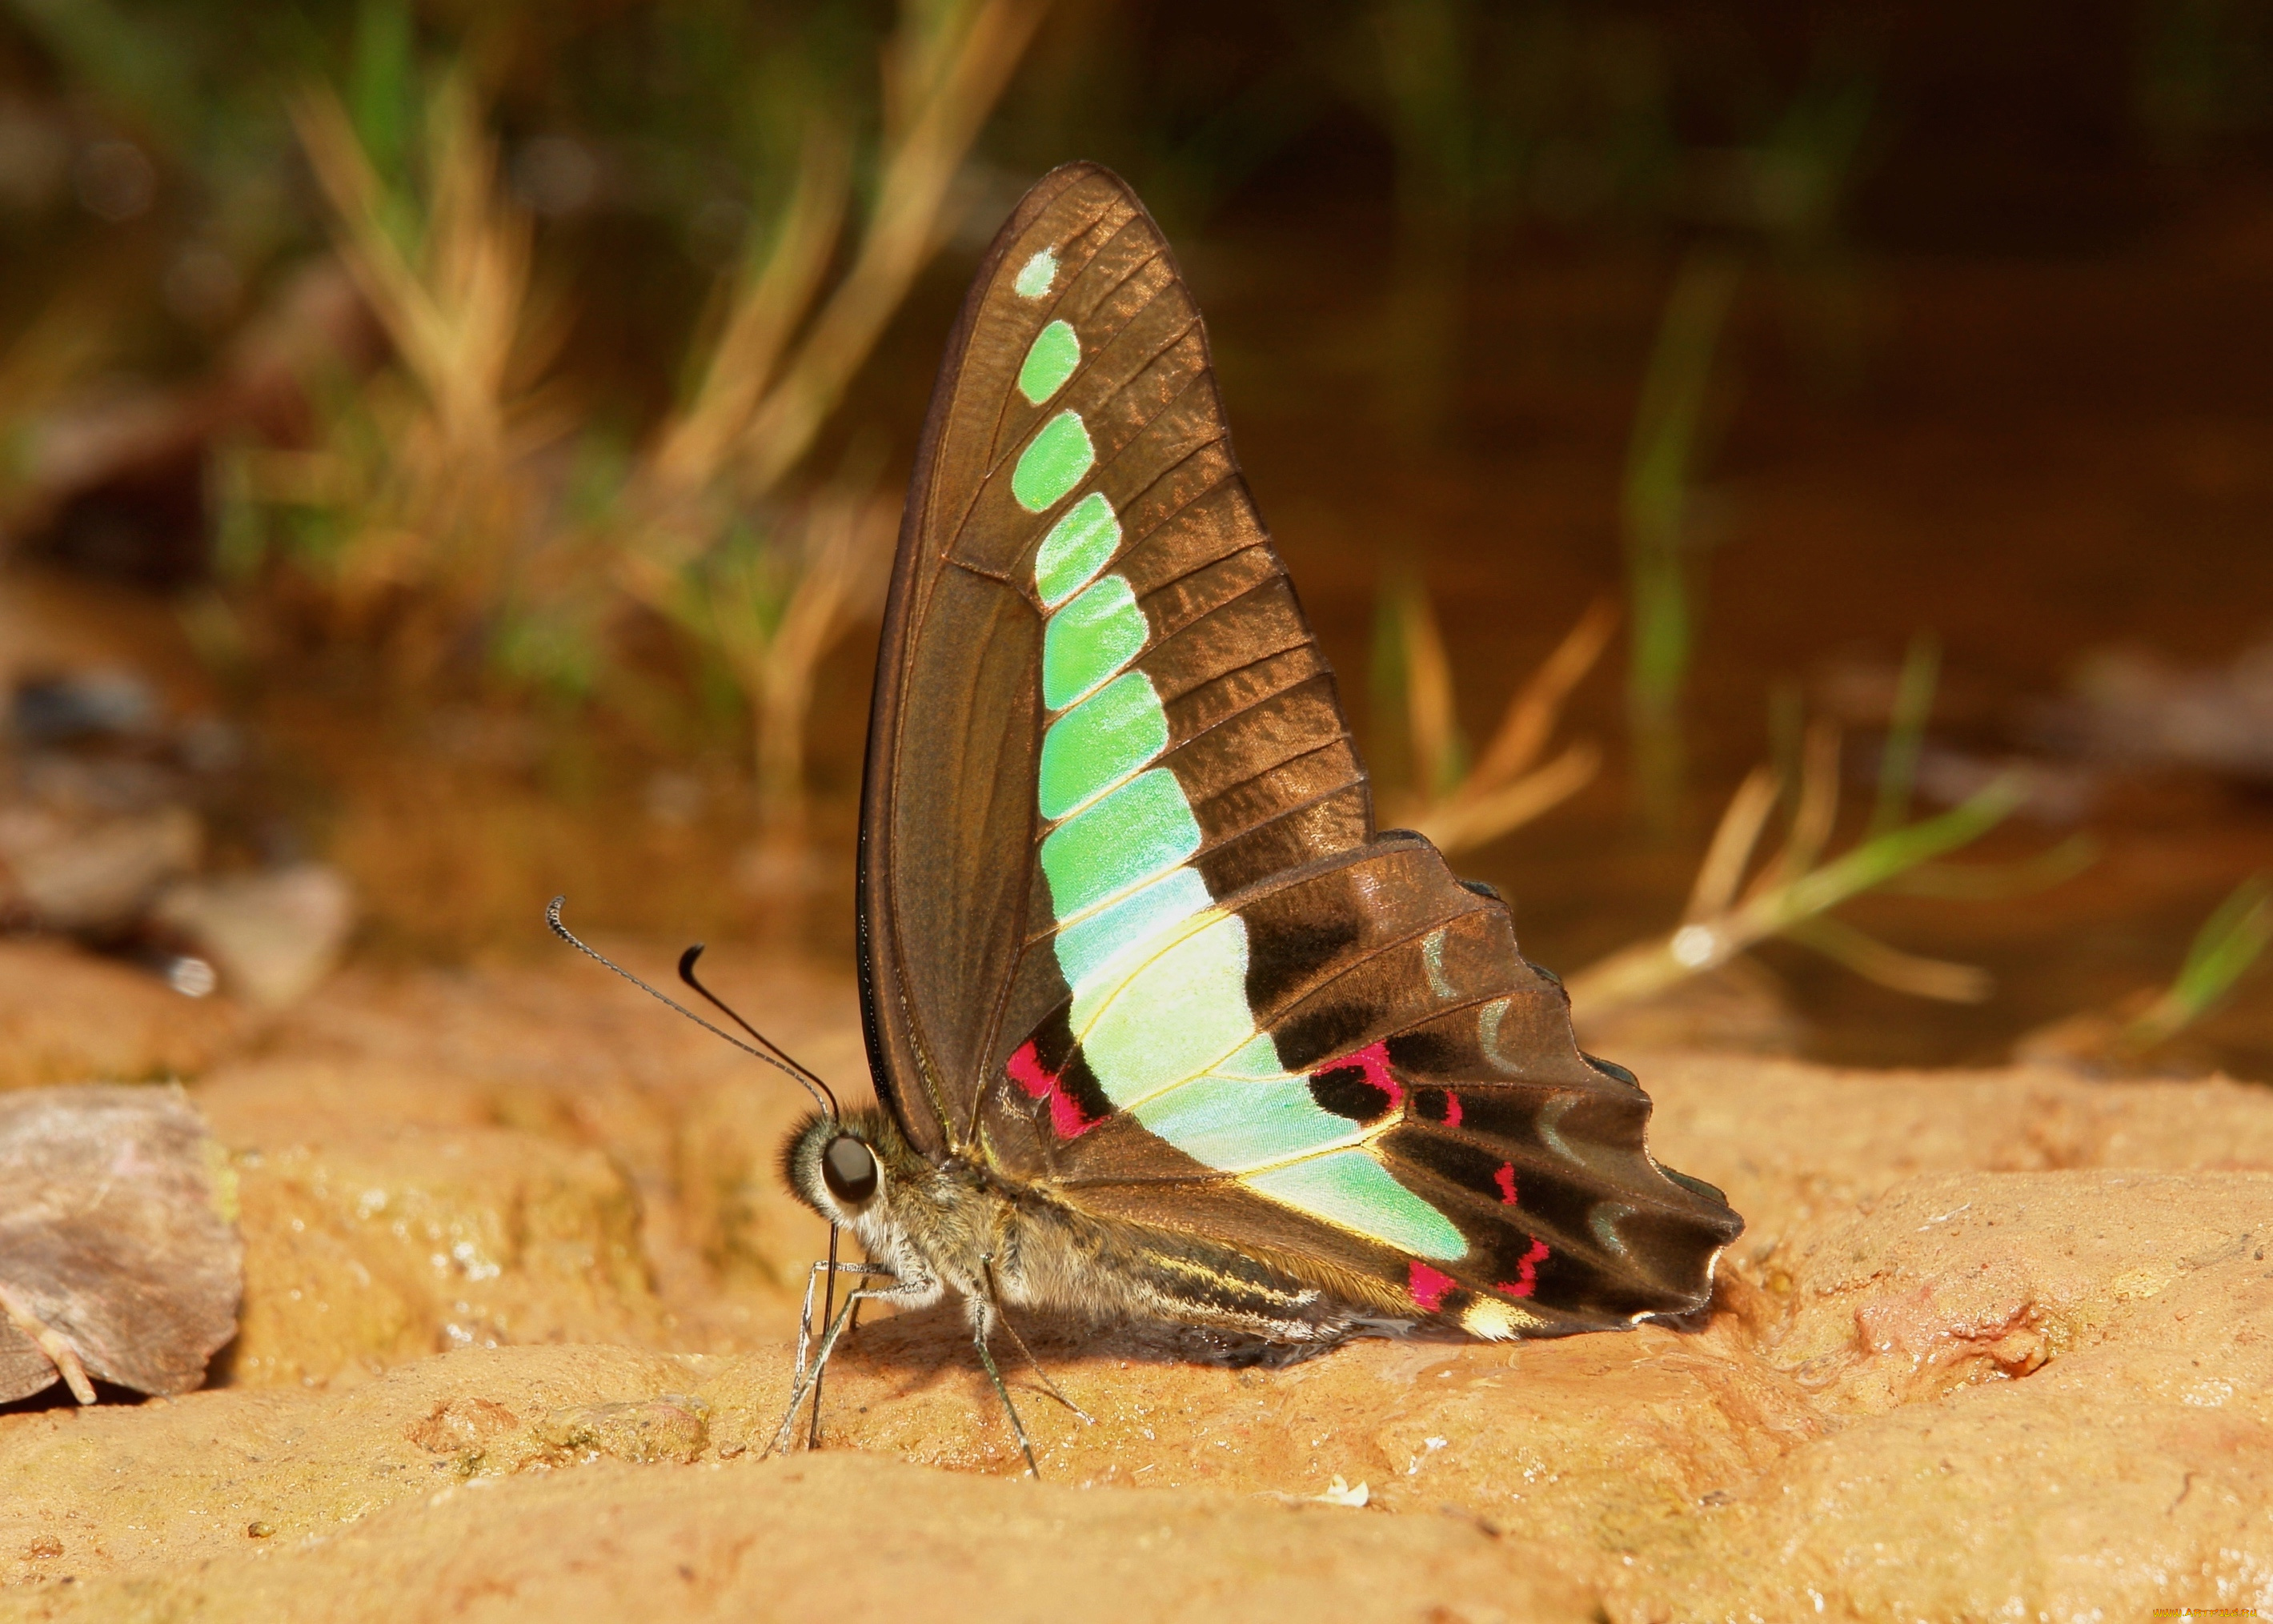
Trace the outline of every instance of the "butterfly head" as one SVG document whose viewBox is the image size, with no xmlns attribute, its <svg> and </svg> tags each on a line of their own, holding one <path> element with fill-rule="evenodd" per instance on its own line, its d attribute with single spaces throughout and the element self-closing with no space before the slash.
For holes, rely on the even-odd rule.
<svg viewBox="0 0 2273 1624">
<path fill-rule="evenodd" d="M 853 1109 L 836 1117 L 817 1114 L 806 1117 L 783 1148 L 783 1169 L 786 1184 L 800 1199 L 830 1222 L 861 1231 L 888 1226 L 895 1185 L 904 1182 L 912 1154 L 889 1117 L 882 1111 Z"/>
</svg>

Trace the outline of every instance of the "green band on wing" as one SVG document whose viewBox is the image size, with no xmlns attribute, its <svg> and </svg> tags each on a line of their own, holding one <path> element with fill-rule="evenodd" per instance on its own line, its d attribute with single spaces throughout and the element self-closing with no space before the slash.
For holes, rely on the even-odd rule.
<svg viewBox="0 0 2273 1624">
<path fill-rule="evenodd" d="M 1101 492 L 1092 492 L 1073 505 L 1044 538 L 1037 552 L 1034 567 L 1037 590 L 1046 606 L 1054 609 L 1084 585 L 1109 561 L 1121 541 L 1122 529 L 1107 500 Z"/>
<path fill-rule="evenodd" d="M 1151 1132 L 1210 1168 L 1237 1173 L 1342 1146 L 1354 1146 L 1368 1132 L 1362 1124 L 1321 1109 L 1313 1098 L 1308 1076 L 1286 1076 L 1266 1080 L 1209 1074 L 1196 1078 L 1153 1096 L 1135 1109 L 1134 1116 Z"/>
<path fill-rule="evenodd" d="M 1272 1080 L 1288 1075 L 1280 1058 L 1273 1037 L 1267 1032 L 1260 1032 L 1240 1050 L 1211 1069 L 1219 1077 L 1267 1080 Z"/>
<path fill-rule="evenodd" d="M 1057 394 L 1076 370 L 1080 358 L 1080 345 L 1073 326 L 1061 319 L 1048 323 L 1034 339 L 1017 377 L 1017 387 L 1031 403 L 1039 405 Z"/>
<path fill-rule="evenodd" d="M 1053 525 L 1035 552 L 1035 588 L 1046 610 L 1040 687 L 1053 719 L 1044 736 L 1036 785 L 1038 811 L 1055 823 L 1039 853 L 1058 928 L 1053 949 L 1073 998 L 1069 1019 L 1085 1062 L 1105 1095 L 1152 1133 L 1205 1166 L 1237 1175 L 1261 1196 L 1420 1257 L 1452 1259 L 1467 1251 L 1459 1229 L 1357 1147 L 1369 1130 L 1317 1104 L 1308 1076 L 1287 1074 L 1269 1034 L 1258 1032 L 1248 995 L 1249 940 L 1244 920 L 1216 910 L 1203 877 L 1188 865 L 1203 837 L 1182 785 L 1167 768 L 1145 769 L 1168 745 L 1167 716 L 1148 675 L 1124 670 L 1150 641 L 1150 628 L 1124 576 L 1096 578 L 1121 544 L 1121 526 L 1104 494 L 1092 492 Z M 1038 514 L 1068 495 L 1093 466 L 1096 453 L 1078 415 L 1065 410 L 1043 428 L 1019 459 L 1011 483 L 1017 501 Z M 1060 390 L 1079 364 L 1078 339 L 1067 323 L 1053 321 L 1034 342 L 1018 377 L 1019 389 L 1037 405 Z M 1018 281 L 1028 297 L 1046 290 L 1055 270 L 1038 255 Z"/>
<path fill-rule="evenodd" d="M 1116 575 L 1100 578 L 1049 618 L 1045 632 L 1042 666 L 1042 691 L 1046 708 L 1054 712 L 1068 709 L 1117 673 L 1142 651 L 1151 634 L 1145 619 L 1125 577 Z"/>
<path fill-rule="evenodd" d="M 1165 713 L 1149 677 L 1133 670 L 1108 683 L 1049 726 L 1041 748 L 1038 778 L 1039 810 L 1046 819 L 1060 820 L 1133 775 L 1167 748 L 1169 733 Z"/>
<path fill-rule="evenodd" d="M 1106 1095 L 1125 1109 L 1201 1074 L 1246 1044 L 1256 1030 L 1246 993 L 1248 948 L 1245 923 L 1237 915 L 1211 912 L 1182 935 L 1168 935 L 1165 945 L 1140 959 L 1126 979 L 1107 978 L 1076 994 L 1069 1016 L 1084 1058 Z"/>
<path fill-rule="evenodd" d="M 1068 494 L 1089 471 L 1095 462 L 1095 449 L 1079 414 L 1069 409 L 1050 420 L 1034 438 L 1021 455 L 1012 474 L 1012 492 L 1016 500 L 1030 512 L 1041 513 Z"/>
<path fill-rule="evenodd" d="M 1186 919 L 1208 908 L 1212 900 L 1201 876 L 1189 867 L 1174 869 L 1118 900 L 1058 930 L 1054 950 L 1067 985 L 1078 995 L 1123 959 L 1144 952 L 1159 937 Z"/>
<path fill-rule="evenodd" d="M 1244 1177 L 1243 1183 L 1258 1193 L 1383 1243 L 1422 1257 L 1450 1260 L 1464 1255 L 1468 1244 L 1457 1228 L 1431 1205 L 1406 1188 L 1364 1150 L 1348 1148 Z"/>
<path fill-rule="evenodd" d="M 1041 843 L 1039 858 L 1050 891 L 1054 917 L 1065 921 L 1183 863 L 1201 845 L 1201 831 L 1174 774 L 1164 767 L 1141 773 L 1059 825 Z"/>
</svg>

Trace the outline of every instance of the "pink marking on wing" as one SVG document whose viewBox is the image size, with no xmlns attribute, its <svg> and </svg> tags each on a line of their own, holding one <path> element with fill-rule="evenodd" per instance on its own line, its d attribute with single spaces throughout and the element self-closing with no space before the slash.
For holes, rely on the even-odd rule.
<svg viewBox="0 0 2273 1624">
<path fill-rule="evenodd" d="M 1035 1043 L 1030 1040 L 1011 1056 L 1005 1067 L 1009 1075 L 1031 1096 L 1038 1100 L 1047 1097 L 1055 1091 L 1057 1079 L 1043 1069 L 1039 1060 Z"/>
<path fill-rule="evenodd" d="M 1534 1237 L 1531 1246 L 1525 1257 L 1519 1260 L 1519 1280 L 1513 1282 L 1500 1282 L 1497 1289 L 1502 1293 L 1513 1297 L 1528 1297 L 1535 1291 L 1537 1267 L 1551 1255 L 1547 1244 Z"/>
<path fill-rule="evenodd" d="M 1457 1093 L 1448 1089 L 1445 1093 L 1445 1109 L 1444 1124 L 1449 1127 L 1457 1127 L 1460 1125 L 1463 1116 L 1462 1106 Z"/>
<path fill-rule="evenodd" d="M 1039 1063 L 1034 1042 L 1029 1040 L 1006 1062 L 1006 1071 L 1031 1098 L 1047 1102 L 1054 1130 L 1062 1140 L 1077 1137 L 1096 1124 L 1083 1116 L 1079 1103 L 1061 1090 L 1059 1076 L 1046 1071 Z"/>
<path fill-rule="evenodd" d="M 1069 1139 L 1077 1137 L 1096 1124 L 1084 1117 L 1078 1104 L 1073 1098 L 1061 1090 L 1055 1089 L 1054 1080 L 1054 1090 L 1049 1101 L 1053 1127 L 1061 1139 Z"/>
<path fill-rule="evenodd" d="M 1310 1075 L 1314 1076 L 1344 1068 L 1355 1067 L 1363 1072 L 1365 1082 L 1386 1094 L 1389 1101 L 1387 1111 L 1396 1110 L 1403 1104 L 1405 1094 L 1404 1086 L 1392 1073 L 1384 1040 L 1375 1042 L 1360 1050 L 1313 1068 Z"/>
<path fill-rule="evenodd" d="M 1409 1289 L 1412 1298 L 1423 1312 L 1434 1313 L 1438 1311 L 1444 1298 L 1457 1285 L 1457 1281 L 1416 1259 L 1410 1262 Z"/>
<path fill-rule="evenodd" d="M 1504 1204 L 1517 1205 L 1518 1198 L 1516 1182 L 1512 1163 L 1504 1163 L 1496 1171 L 1495 1179 Z"/>
</svg>

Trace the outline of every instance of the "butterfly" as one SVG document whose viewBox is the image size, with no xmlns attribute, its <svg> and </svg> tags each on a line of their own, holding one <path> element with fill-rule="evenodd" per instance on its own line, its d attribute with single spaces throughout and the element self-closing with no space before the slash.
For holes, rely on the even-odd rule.
<svg viewBox="0 0 2273 1624">
<path fill-rule="evenodd" d="M 822 1109 L 793 1132 L 782 1162 L 794 1193 L 866 1248 L 874 1282 L 851 1293 L 799 1375 L 792 1418 L 859 1301 L 916 1308 L 958 1295 L 984 1365 L 1010 1405 L 987 1344 L 1006 1308 L 1177 1326 L 1270 1345 L 1327 1345 L 1362 1331 L 1433 1330 L 1493 1340 L 1626 1327 L 1702 1306 L 1718 1254 L 1743 1227 L 1714 1187 L 1657 1164 L 1644 1144 L 1650 1101 L 1630 1071 L 1579 1051 L 1560 982 L 1519 953 L 1509 909 L 1489 888 L 1461 883 L 1422 836 L 1373 829 L 1367 779 L 1324 660 L 1234 459 L 1199 312 L 1160 231 L 1127 184 L 1102 167 L 1074 163 L 1048 174 L 1021 200 L 980 265 L 952 336 L 922 434 L 886 604 L 866 755 L 858 874 L 858 938 L 866 1046 L 881 1109 Z"/>
</svg>

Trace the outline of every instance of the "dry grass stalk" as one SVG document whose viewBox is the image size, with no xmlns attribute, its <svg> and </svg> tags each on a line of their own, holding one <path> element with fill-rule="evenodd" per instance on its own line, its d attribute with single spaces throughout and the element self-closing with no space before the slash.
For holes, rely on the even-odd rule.
<svg viewBox="0 0 2273 1624">
<path fill-rule="evenodd" d="M 897 504 L 862 489 L 826 488 L 763 534 L 746 535 L 713 551 L 685 575 L 669 607 L 675 622 L 713 650 L 749 703 L 761 824 L 776 846 L 800 841 L 806 826 L 805 741 L 816 670 L 830 647 L 879 606 L 897 523 Z"/>
<path fill-rule="evenodd" d="M 319 502 L 342 514 L 353 533 L 336 554 L 333 584 L 351 616 L 389 597 L 424 596 L 410 665 L 431 665 L 439 644 L 495 605 L 506 591 L 508 560 L 536 515 L 537 498 L 526 467 L 527 455 L 567 426 L 516 386 L 545 358 L 559 332 L 544 333 L 530 315 L 531 227 L 528 215 L 502 194 L 496 152 L 463 79 L 451 78 L 431 101 L 425 139 L 430 183 L 416 206 L 389 194 L 335 95 L 321 88 L 302 95 L 292 109 L 302 144 L 338 222 L 339 255 L 396 351 L 401 373 L 376 378 L 358 403 L 364 417 L 323 454 L 259 454 L 247 466 L 257 495 L 278 502 Z M 415 243 L 399 240 L 404 217 L 416 221 Z"/>
<path fill-rule="evenodd" d="M 806 821 L 805 741 L 815 672 L 823 656 L 846 631 L 877 610 L 897 525 L 897 503 L 859 492 L 823 492 L 806 509 L 795 582 L 767 635 L 757 615 L 741 616 L 729 645 L 741 686 L 753 698 L 758 788 L 761 821 L 770 829 L 802 835 Z"/>
<path fill-rule="evenodd" d="M 70 287 L 52 298 L 0 356 L 0 502 L 10 508 L 44 487 L 69 479 L 71 470 L 52 466 L 59 460 L 71 460 L 74 448 L 55 445 L 53 433 L 41 434 L 64 398 L 109 357 L 116 327 L 101 294 Z"/>
<path fill-rule="evenodd" d="M 1872 982 L 1917 996 L 1948 1003 L 1981 1003 L 1995 989 L 1992 977 L 1980 967 L 1932 959 L 1894 949 L 1830 914 L 1819 914 L 1787 926 L 1782 933 L 1787 938 L 1811 948 Z"/>
<path fill-rule="evenodd" d="M 1549 657 L 1511 700 L 1498 728 L 1474 769 L 1462 772 L 1458 758 L 1455 695 L 1444 642 L 1425 594 L 1414 590 L 1399 607 L 1409 731 L 1416 771 L 1425 794 L 1399 810 L 1396 821 L 1425 835 L 1447 853 L 1483 846 L 1542 814 L 1587 785 L 1600 769 L 1601 751 L 1591 741 L 1579 741 L 1545 765 L 1537 765 L 1571 692 L 1599 658 L 1617 620 L 1617 608 L 1607 599 L 1592 605 Z"/>
<path fill-rule="evenodd" d="M 420 624 L 424 666 L 481 627 L 501 671 L 524 649 L 547 670 L 590 667 L 625 598 L 664 614 L 714 651 L 750 703 L 761 801 L 770 825 L 803 826 L 803 734 L 816 669 L 829 647 L 873 606 L 883 583 L 892 513 L 868 494 L 831 491 L 800 504 L 780 492 L 951 223 L 955 181 L 1050 0 L 904 0 L 883 64 L 886 115 L 877 189 L 843 276 L 831 282 L 852 194 L 851 137 L 832 115 L 810 126 L 796 184 L 763 248 L 745 264 L 686 405 L 665 422 L 600 516 L 546 526 L 551 508 L 527 454 L 559 428 L 518 386 L 547 348 L 530 313 L 531 222 L 500 192 L 496 154 L 463 79 L 448 79 L 431 100 L 424 151 L 427 183 L 416 199 L 389 190 L 335 95 L 313 91 L 294 109 L 304 147 L 338 222 L 338 252 L 395 350 L 400 365 L 347 402 L 323 451 L 247 454 L 235 470 L 253 500 L 316 509 L 331 530 L 306 552 L 321 590 L 352 618 Z"/>
<path fill-rule="evenodd" d="M 727 513 L 771 494 L 799 462 L 946 232 L 953 183 L 1046 9 L 1050 0 L 968 0 L 943 6 L 908 4 L 885 57 L 886 142 L 877 196 L 848 271 L 823 297 L 822 282 L 842 233 L 851 185 L 850 146 L 840 126 L 818 118 L 808 133 L 799 179 L 763 253 L 749 265 L 691 400 L 664 428 L 634 481 L 639 517 L 626 560 L 627 585 L 650 603 L 670 589 L 666 577 L 708 545 Z"/>
<path fill-rule="evenodd" d="M 1836 821 L 1839 763 L 1836 730 L 1820 725 L 1810 729 L 1790 826 L 1783 844 L 1746 886 L 1743 881 L 1780 793 L 1774 774 L 1763 767 L 1747 778 L 1723 814 L 1677 929 L 1620 951 L 1569 979 L 1572 1004 L 1590 1017 L 1656 996 L 1685 979 L 1727 963 L 1761 941 L 1778 935 L 1810 946 L 1879 984 L 1915 995 L 1954 1002 L 1976 1002 L 1988 996 L 1992 986 L 1984 971 L 1902 952 L 1828 915 L 1832 907 L 1938 855 L 1969 842 L 2007 816 L 2026 796 L 2025 780 L 2007 774 L 1948 813 L 1873 835 L 1834 860 L 1818 861 Z"/>
<path fill-rule="evenodd" d="M 497 197 L 495 147 L 483 132 L 464 83 L 454 79 L 433 98 L 428 142 L 433 171 L 423 254 L 415 262 L 388 228 L 388 196 L 335 95 L 321 91 L 304 95 L 294 109 L 296 127 L 319 180 L 343 226 L 345 262 L 401 357 L 425 390 L 454 444 L 463 450 L 497 453 L 504 445 L 503 385 L 519 335 L 529 272 L 530 229 L 527 216 Z"/>
<path fill-rule="evenodd" d="M 1454 691 L 1449 657 L 1429 598 L 1417 588 L 1403 595 L 1399 605 L 1409 741 L 1421 792 L 1432 800 L 1455 791 L 1462 776 Z"/>
<path fill-rule="evenodd" d="M 1683 918 L 1684 924 L 1702 922 L 1725 912 L 1736 897 L 1763 830 L 1779 799 L 1780 787 L 1774 770 L 1765 766 L 1753 769 L 1731 799 L 1699 868 Z"/>
<path fill-rule="evenodd" d="M 926 8 L 910 4 L 887 54 L 888 146 L 876 203 L 854 264 L 822 307 L 777 384 L 751 415 L 739 447 L 749 460 L 742 477 L 748 493 L 769 492 L 799 462 L 920 270 L 944 239 L 949 194 L 971 146 L 1048 8 L 1049 0 L 978 0 L 978 4 Z"/>
<path fill-rule="evenodd" d="M 790 339 L 814 302 L 839 237 L 850 194 L 851 148 L 841 127 L 816 118 L 804 142 L 798 181 L 763 256 L 737 293 L 689 403 L 664 426 L 645 470 L 649 499 L 665 507 L 705 491 L 729 464 L 762 402 L 765 387 L 775 380 Z"/>
<path fill-rule="evenodd" d="M 614 548 L 619 584 L 714 647 L 751 706 L 761 818 L 776 843 L 804 828 L 804 736 L 814 673 L 827 650 L 881 598 L 896 515 L 893 505 L 847 492 L 826 492 L 786 520 L 770 500 L 800 461 L 923 267 L 946 239 L 954 182 L 1049 4 L 1049 0 L 907 0 L 883 61 L 885 124 L 879 187 L 849 267 L 832 288 L 823 282 L 844 230 L 851 180 L 851 147 L 840 125 L 817 119 L 807 135 L 799 177 L 763 254 L 750 260 L 689 402 L 664 425 L 634 476 Z M 754 541 L 733 539 L 755 514 L 761 525 Z"/>
</svg>

